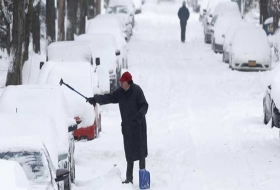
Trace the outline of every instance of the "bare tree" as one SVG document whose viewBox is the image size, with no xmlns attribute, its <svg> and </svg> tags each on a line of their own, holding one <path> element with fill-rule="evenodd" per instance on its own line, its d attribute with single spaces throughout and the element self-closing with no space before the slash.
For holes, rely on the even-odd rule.
<svg viewBox="0 0 280 190">
<path fill-rule="evenodd" d="M 28 3 L 28 10 L 26 15 L 25 24 L 24 42 L 23 57 L 23 63 L 24 65 L 24 61 L 28 60 L 29 45 L 30 41 L 30 37 L 32 22 L 33 8 L 34 10 L 33 6 L 34 0 L 29 0 Z"/>
<path fill-rule="evenodd" d="M 41 49 L 40 51 L 40 34 L 41 30 L 40 25 L 40 18 L 41 4 L 41 0 L 37 2 L 37 6 L 35 3 L 34 12 L 33 10 L 32 25 L 32 30 L 33 44 L 33 48 L 35 53 L 40 53 Z"/>
<path fill-rule="evenodd" d="M 78 4 L 77 17 L 77 24 L 76 33 L 77 35 L 84 34 L 85 32 L 86 15 L 87 7 L 87 0 L 79 0 Z"/>
<path fill-rule="evenodd" d="M 74 40 L 74 35 L 76 31 L 77 25 L 77 11 L 78 1 L 76 0 L 67 0 L 67 18 L 68 22 L 67 27 L 66 40 L 69 41 Z"/>
<path fill-rule="evenodd" d="M 13 4 L 11 0 L 0 0 L 0 20 L 1 24 L 0 26 L 1 34 L 0 32 L 1 38 L 1 47 L 4 48 L 4 47 L 6 48 L 9 55 L 10 55 L 11 41 L 11 28 L 10 26 L 12 22 L 12 16 Z"/>
<path fill-rule="evenodd" d="M 57 1 L 58 17 L 58 34 L 57 41 L 64 41 L 65 39 L 65 28 L 64 24 L 65 18 L 65 0 L 59 0 Z"/>
<path fill-rule="evenodd" d="M 22 49 L 24 34 L 24 25 L 25 11 L 24 9 L 25 5 L 25 1 L 14 1 L 13 10 L 13 18 L 12 39 L 12 44 L 10 58 L 10 64 L 7 76 L 6 85 L 6 86 L 11 85 L 18 85 L 22 84 Z"/>
<path fill-rule="evenodd" d="M 260 0 L 259 4 L 260 2 L 260 24 L 263 24 L 268 17 L 268 11 L 267 7 L 268 3 L 267 0 Z"/>
<path fill-rule="evenodd" d="M 55 14 L 55 7 L 54 0 L 47 0 L 46 3 L 46 20 L 47 36 L 47 44 L 51 43 L 52 42 L 56 41 L 55 22 L 56 15 Z"/>
</svg>

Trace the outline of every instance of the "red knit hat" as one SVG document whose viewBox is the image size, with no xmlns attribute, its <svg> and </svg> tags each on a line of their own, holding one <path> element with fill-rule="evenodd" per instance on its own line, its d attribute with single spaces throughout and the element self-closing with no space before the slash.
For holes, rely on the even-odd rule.
<svg viewBox="0 0 280 190">
<path fill-rule="evenodd" d="M 132 77 L 130 73 L 128 72 L 124 72 L 119 80 L 122 82 L 128 81 L 132 81 Z"/>
</svg>

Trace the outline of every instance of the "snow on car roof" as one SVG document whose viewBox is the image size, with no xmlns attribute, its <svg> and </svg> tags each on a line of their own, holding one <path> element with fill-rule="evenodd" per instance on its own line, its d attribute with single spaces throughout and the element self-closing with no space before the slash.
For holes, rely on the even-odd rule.
<svg viewBox="0 0 280 190">
<path fill-rule="evenodd" d="M 51 43 L 48 47 L 48 60 L 51 61 L 85 61 L 90 62 L 92 57 L 91 54 L 90 46 L 88 43 L 73 41 L 64 41 L 62 42 L 55 42 Z"/>
<path fill-rule="evenodd" d="M 251 51 L 258 52 L 262 54 L 270 54 L 270 47 L 267 36 L 264 30 L 260 28 L 250 28 L 252 27 L 248 28 L 241 29 L 237 31 L 233 41 L 233 49 L 238 51 L 239 52 L 247 53 L 245 52 L 249 50 Z"/>
<path fill-rule="evenodd" d="M 223 2 L 219 2 L 215 8 L 214 15 L 221 14 L 235 14 L 237 16 L 241 17 L 241 16 L 238 5 L 236 2 L 228 1 L 221 1 Z"/>
<path fill-rule="evenodd" d="M 113 26 L 107 25 L 107 24 L 105 25 L 103 21 L 98 20 L 94 19 L 90 19 L 88 22 L 88 27 L 87 25 L 86 33 L 100 34 L 100 33 L 113 35 L 116 41 L 118 49 L 121 50 L 126 44 L 124 33 L 119 29 Z"/>
<path fill-rule="evenodd" d="M 95 46 L 98 47 L 105 47 L 111 49 L 112 47 L 115 51 L 117 48 L 117 46 L 116 41 L 113 35 L 107 34 L 92 34 L 88 33 L 90 34 L 83 34 L 78 36 L 75 40 L 77 40 L 79 42 L 88 42 L 95 43 Z"/>
<path fill-rule="evenodd" d="M 10 190 L 28 190 L 29 188 L 29 182 L 27 178 L 25 173 L 19 163 L 15 161 L 5 160 L 1 160 L 0 158 L 0 169 L 1 189 Z"/>
<path fill-rule="evenodd" d="M 11 85 L 5 88 L 0 99 L 0 112 L 7 113 L 41 113 L 53 118 L 56 124 L 56 128 L 59 135 L 59 153 L 63 152 L 67 149 L 68 151 L 68 128 L 74 121 L 74 117 L 73 113 L 69 109 L 67 104 L 66 99 L 61 89 L 57 86 L 51 86 L 29 85 L 19 85 L 15 86 Z M 72 117 L 73 121 L 69 119 Z"/>
<path fill-rule="evenodd" d="M 15 136 L 32 136 L 40 138 L 45 144 L 53 162 L 56 167 L 58 164 L 58 157 L 57 148 L 58 144 L 52 139 L 58 139 L 58 137 L 53 119 L 45 115 L 39 114 L 12 114 L 0 113 L 1 129 L 2 132 L 0 133 L 1 139 L 2 137 Z"/>
<path fill-rule="evenodd" d="M 130 11 L 130 12 L 134 11 L 134 6 L 132 0 L 110 0 L 108 7 L 109 6 L 117 6 L 122 5 L 127 7 Z"/>
<path fill-rule="evenodd" d="M 63 81 L 85 96 L 87 97 L 91 97 L 95 94 L 99 94 L 100 92 L 97 86 L 94 70 L 88 63 L 66 62 L 47 62 L 42 69 L 43 77 L 47 75 L 45 82 L 45 84 L 54 85 L 59 85 L 60 78 L 64 80 Z M 87 103 L 85 99 L 64 85 L 60 86 L 66 97 L 69 107 L 73 112 L 75 117 L 76 116 L 82 117 L 86 115 L 91 119 L 87 122 L 91 125 L 94 121 L 95 117 L 92 112 L 93 106 Z M 41 81 L 44 82 L 44 80 Z"/>
</svg>

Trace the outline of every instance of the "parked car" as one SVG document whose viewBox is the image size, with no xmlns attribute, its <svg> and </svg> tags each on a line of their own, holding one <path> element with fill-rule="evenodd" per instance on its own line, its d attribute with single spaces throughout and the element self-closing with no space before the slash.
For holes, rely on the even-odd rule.
<svg viewBox="0 0 280 190">
<path fill-rule="evenodd" d="M 263 99 L 263 113 L 264 117 L 263 120 L 264 124 L 268 124 L 271 119 L 272 119 L 271 126 L 272 127 L 280 128 L 280 110 L 279 112 L 280 104 L 280 100 L 279 96 L 280 92 L 280 79 L 279 75 L 280 71 L 280 67 L 276 67 L 274 70 L 274 71 L 271 84 L 267 87 L 265 95 Z"/>
<path fill-rule="evenodd" d="M 29 182 L 23 169 L 18 162 L 14 161 L 9 161 L 1 159 L 0 160 L 0 174 L 1 188 L 7 190 L 30 190 L 31 188 Z"/>
<path fill-rule="evenodd" d="M 86 62 L 47 62 L 42 68 L 39 78 L 38 83 L 42 85 L 59 85 L 61 79 L 86 97 L 91 97 L 95 94 L 100 94 L 100 91 L 94 81 L 94 69 Z M 91 140 L 97 137 L 101 129 L 101 114 L 99 105 L 94 107 L 86 102 L 85 98 L 81 97 L 66 86 L 62 84 L 61 88 L 64 92 L 69 109 L 73 111 L 75 120 L 78 124 L 78 129 L 75 130 L 73 134 L 75 139 L 79 140 L 84 139 Z"/>
<path fill-rule="evenodd" d="M 203 23 L 204 27 L 205 41 L 205 43 L 211 43 L 212 36 L 214 32 L 214 28 L 215 24 L 220 17 L 223 16 L 229 15 L 232 17 L 241 18 L 241 15 L 238 6 L 236 2 L 226 1 L 209 1 L 206 15 Z"/>
<path fill-rule="evenodd" d="M 235 21 L 231 23 L 231 24 L 223 35 L 224 40 L 223 45 L 223 59 L 222 57 L 223 62 L 228 63 L 230 63 L 229 62 L 230 45 L 228 45 L 233 43 L 233 41 L 234 37 L 236 32 L 237 31 L 241 29 L 247 28 L 251 27 L 254 28 L 256 27 L 252 24 L 242 21 Z"/>
<path fill-rule="evenodd" d="M 48 47 L 48 53 L 47 57 L 48 57 L 47 61 L 62 62 L 88 62 L 88 64 L 93 66 L 94 67 L 98 67 L 96 66 L 102 65 L 102 63 L 95 61 L 100 58 L 99 57 L 98 53 L 94 52 L 92 48 L 91 44 L 83 42 L 71 41 L 63 41 L 58 42 L 55 42 L 51 43 Z M 102 93 L 108 93 L 110 90 L 109 77 L 108 70 L 105 70 L 107 69 L 103 67 L 99 69 L 97 69 L 97 75 L 95 75 L 97 84 L 99 87 Z"/>
<path fill-rule="evenodd" d="M 90 19 L 88 22 L 88 26 L 86 30 L 86 34 L 107 34 L 111 35 L 115 38 L 117 46 L 117 48 L 120 52 L 120 55 L 121 65 L 125 65 L 126 69 L 128 66 L 127 53 L 127 49 L 126 44 L 127 46 L 123 32 L 119 30 L 119 27 L 107 25 L 108 24 L 104 24 L 104 22 L 98 19 L 97 19 L 93 18 L 95 19 Z"/>
<path fill-rule="evenodd" d="M 120 86 L 119 79 L 121 75 L 121 69 L 126 67 L 125 66 L 120 64 L 118 57 L 120 56 L 120 52 L 118 51 L 114 40 L 115 40 L 113 36 L 106 34 L 82 34 L 77 37 L 76 40 L 80 42 L 87 42 L 91 44 L 92 48 L 93 51 L 100 55 L 100 59 L 102 63 L 101 68 L 103 65 L 107 65 L 109 74 L 110 82 L 110 92 L 112 92 Z"/>
<path fill-rule="evenodd" d="M 121 24 L 123 28 L 125 28 L 124 32 L 126 35 L 127 40 L 125 41 L 129 41 L 129 40 L 133 33 L 133 28 L 132 21 L 128 13 L 128 11 L 126 7 L 122 6 L 116 6 L 114 7 L 108 7 L 106 10 L 106 14 L 101 16 L 102 17 L 106 16 L 105 17 L 109 15 L 109 17 L 113 17 L 114 19 L 118 19 L 118 23 L 120 21 Z"/>
<path fill-rule="evenodd" d="M 126 7 L 127 11 L 128 9 L 128 14 L 129 14 L 132 25 L 133 28 L 135 25 L 135 14 L 136 10 L 134 5 L 133 0 L 110 0 L 110 1 L 107 8 L 110 7 L 118 7 L 116 6 Z"/>
<path fill-rule="evenodd" d="M 4 138 L 4 137 L 0 139 L 0 159 L 6 160 L 10 160 L 18 162 L 21 166 L 24 171 L 27 178 L 31 187 L 31 190 L 57 190 L 61 189 L 57 182 L 66 180 L 69 176 L 69 171 L 65 169 L 60 169 L 56 170 L 54 166 L 47 150 L 44 144 L 40 139 L 33 137 L 22 137 L 16 136 L 14 137 L 10 137 Z"/>
<path fill-rule="evenodd" d="M 229 67 L 235 70 L 258 70 L 256 71 L 265 70 L 269 70 L 271 67 L 271 54 L 270 45 L 268 41 L 267 35 L 266 35 L 264 30 L 259 28 L 251 28 L 249 29 L 241 29 L 237 31 L 233 40 L 232 44 L 230 44 L 231 48 L 230 49 L 230 58 Z"/>
<path fill-rule="evenodd" d="M 242 22 L 242 21 L 241 17 L 236 17 L 233 15 L 229 15 L 231 14 L 223 16 L 222 15 L 218 18 L 215 25 L 213 29 L 213 34 L 211 35 L 212 39 L 211 38 L 212 50 L 216 53 L 223 53 L 223 44 L 224 40 L 223 36 L 230 25 L 234 22 Z"/>
<path fill-rule="evenodd" d="M 75 147 L 73 133 L 72 131 L 76 129 L 77 125 L 72 112 L 68 107 L 65 97 L 60 87 L 54 86 L 25 85 L 20 85 L 14 86 L 11 85 L 6 87 L 2 94 L 0 98 L 0 113 L 14 113 L 37 114 L 44 114 L 50 117 L 54 120 L 57 134 L 58 134 L 59 138 L 55 139 L 58 141 L 58 167 L 61 168 L 68 169 L 70 172 L 70 179 L 72 183 L 74 183 L 75 177 L 75 166 L 74 151 Z M 69 180 L 64 182 L 65 189 L 71 189 L 71 184 Z"/>
</svg>

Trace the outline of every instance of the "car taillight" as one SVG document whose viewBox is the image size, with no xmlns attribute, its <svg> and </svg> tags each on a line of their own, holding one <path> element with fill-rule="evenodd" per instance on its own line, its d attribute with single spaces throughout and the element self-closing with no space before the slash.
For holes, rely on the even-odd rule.
<svg viewBox="0 0 280 190">
<path fill-rule="evenodd" d="M 75 117 L 74 118 L 77 124 L 79 124 L 83 121 L 78 117 L 79 116 Z"/>
</svg>

